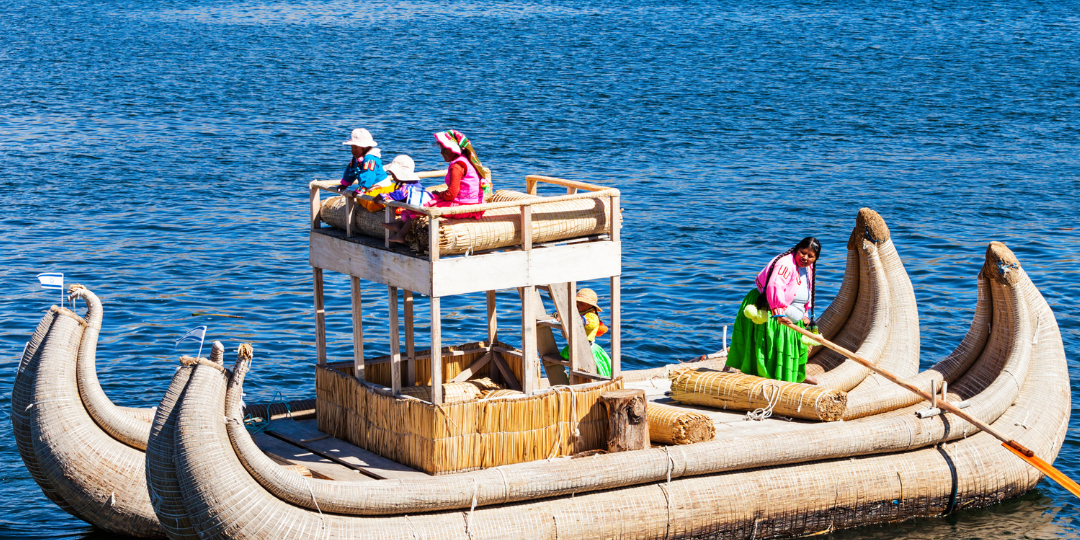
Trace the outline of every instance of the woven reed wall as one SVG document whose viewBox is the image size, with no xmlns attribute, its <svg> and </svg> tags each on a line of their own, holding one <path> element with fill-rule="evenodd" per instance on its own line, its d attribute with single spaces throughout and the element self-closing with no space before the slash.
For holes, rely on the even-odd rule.
<svg viewBox="0 0 1080 540">
<path fill-rule="evenodd" d="M 439 405 L 407 397 L 394 397 L 378 391 L 343 372 L 327 367 L 318 367 L 316 373 L 316 414 L 319 430 L 408 466 L 433 474 L 465 471 L 567 455 L 599 448 L 604 444 L 607 420 L 602 407 L 595 404 L 603 391 L 622 388 L 622 380 L 584 386 L 581 390 L 562 388 L 531 396 L 499 398 Z"/>
<path fill-rule="evenodd" d="M 847 394 L 843 391 L 801 384 L 773 380 L 740 373 L 729 373 L 714 371 L 699 371 L 691 369 L 672 370 L 671 377 L 671 399 L 688 404 L 747 411 L 769 407 L 773 402 L 773 414 L 810 420 L 833 421 L 841 419 L 846 408 Z"/>
</svg>

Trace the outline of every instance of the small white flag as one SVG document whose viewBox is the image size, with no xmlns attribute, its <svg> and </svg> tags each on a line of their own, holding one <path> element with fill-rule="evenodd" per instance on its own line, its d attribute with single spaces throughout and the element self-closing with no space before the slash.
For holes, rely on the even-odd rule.
<svg viewBox="0 0 1080 540">
<path fill-rule="evenodd" d="M 196 357 L 201 357 L 201 349 L 202 351 L 207 326 L 201 326 L 187 332 L 187 333 L 176 341 L 174 348 L 182 342 L 189 340 L 193 341 L 198 340 L 200 344 L 198 353 L 197 353 Z"/>
<path fill-rule="evenodd" d="M 42 288 L 60 290 L 61 292 L 61 306 L 64 306 L 64 298 L 63 294 L 64 286 L 64 277 L 63 273 L 43 273 L 37 275 Z"/>
<path fill-rule="evenodd" d="M 64 273 L 43 273 L 37 275 L 42 287 L 49 289 L 58 289 L 63 290 L 64 282 Z"/>
</svg>

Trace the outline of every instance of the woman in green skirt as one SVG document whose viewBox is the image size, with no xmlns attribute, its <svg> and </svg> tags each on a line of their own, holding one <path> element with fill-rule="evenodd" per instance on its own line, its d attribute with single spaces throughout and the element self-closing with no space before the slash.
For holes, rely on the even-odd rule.
<svg viewBox="0 0 1080 540">
<path fill-rule="evenodd" d="M 756 285 L 744 298 L 737 315 L 726 365 L 751 375 L 791 382 L 818 383 L 813 377 L 806 374 L 806 367 L 808 348 L 798 333 L 782 325 L 781 322 L 792 323 L 805 328 L 814 326 L 814 307 L 816 263 L 821 251 L 820 241 L 813 237 L 806 237 L 795 246 L 776 257 L 761 271 L 756 280 Z"/>
</svg>

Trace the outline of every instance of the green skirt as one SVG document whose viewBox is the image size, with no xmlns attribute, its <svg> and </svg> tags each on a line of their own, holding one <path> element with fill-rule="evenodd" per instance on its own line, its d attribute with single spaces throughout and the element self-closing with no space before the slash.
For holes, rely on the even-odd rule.
<svg viewBox="0 0 1080 540">
<path fill-rule="evenodd" d="M 611 359 L 602 347 L 594 342 L 591 342 L 591 349 L 597 371 L 600 375 L 607 377 L 611 377 Z M 569 355 L 568 346 L 561 349 L 561 356 L 565 359 L 569 359 Z"/>
<path fill-rule="evenodd" d="M 760 294 L 755 287 L 745 297 L 737 313 L 726 365 L 738 369 L 744 373 L 762 377 L 790 382 L 802 382 L 806 377 L 805 365 L 807 361 L 808 347 L 802 343 L 800 334 L 782 325 L 775 318 L 770 318 L 765 324 L 756 325 L 745 316 L 744 309 L 755 302 Z M 795 321 L 796 325 L 804 327 L 803 321 Z"/>
</svg>

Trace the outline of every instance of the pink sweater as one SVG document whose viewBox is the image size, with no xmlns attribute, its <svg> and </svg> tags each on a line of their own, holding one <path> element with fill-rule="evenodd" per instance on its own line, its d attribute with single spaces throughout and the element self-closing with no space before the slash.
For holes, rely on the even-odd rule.
<svg viewBox="0 0 1080 540">
<path fill-rule="evenodd" d="M 766 286 L 765 282 L 769 268 L 769 264 L 760 272 L 756 280 L 758 291 L 765 294 L 774 315 L 783 314 L 794 298 L 801 284 L 794 254 L 787 254 L 776 261 L 771 280 Z M 813 281 L 813 267 L 806 268 L 806 279 Z M 812 306 L 812 301 L 808 301 L 805 309 L 809 310 Z"/>
</svg>

